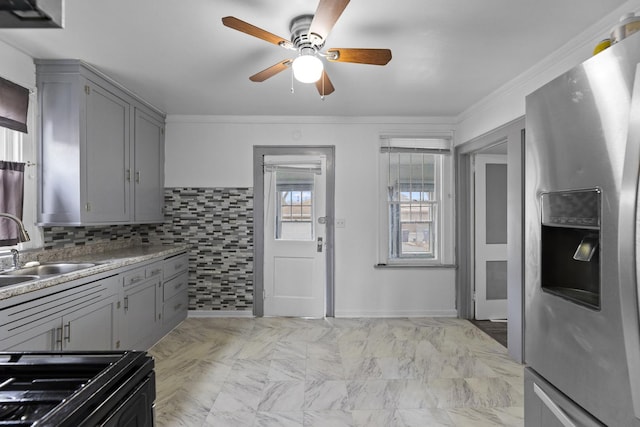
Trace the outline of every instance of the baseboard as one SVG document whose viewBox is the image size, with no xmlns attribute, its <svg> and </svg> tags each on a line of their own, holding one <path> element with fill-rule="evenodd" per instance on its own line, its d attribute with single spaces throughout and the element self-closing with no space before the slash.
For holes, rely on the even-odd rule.
<svg viewBox="0 0 640 427">
<path fill-rule="evenodd" d="M 188 310 L 188 318 L 226 318 L 240 317 L 245 318 L 254 317 L 252 311 L 246 310 L 241 311 L 237 310 Z"/>
<path fill-rule="evenodd" d="M 392 318 L 415 317 L 457 317 L 459 313 L 454 309 L 450 310 L 429 310 L 419 311 L 411 310 L 389 311 L 388 310 L 382 311 L 345 310 L 335 310 L 335 317 L 350 318 Z"/>
</svg>

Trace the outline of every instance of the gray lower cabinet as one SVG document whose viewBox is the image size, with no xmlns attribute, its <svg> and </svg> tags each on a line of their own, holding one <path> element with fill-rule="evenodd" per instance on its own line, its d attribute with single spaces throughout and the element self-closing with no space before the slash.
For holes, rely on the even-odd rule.
<svg viewBox="0 0 640 427">
<path fill-rule="evenodd" d="M 162 262 L 156 262 L 145 266 L 139 267 L 122 274 L 123 281 L 122 302 L 122 309 L 120 322 L 123 326 L 120 331 L 119 349 L 147 350 L 158 338 L 158 327 L 161 323 L 161 312 L 159 308 L 162 286 Z"/>
<path fill-rule="evenodd" d="M 188 257 L 185 253 L 177 256 L 165 259 L 164 264 L 164 276 L 162 298 L 162 327 L 163 335 L 169 332 L 183 320 L 187 317 L 188 307 Z"/>
<path fill-rule="evenodd" d="M 116 337 L 116 297 L 115 292 L 116 276 L 106 278 L 66 288 L 45 296 L 33 295 L 33 299 L 28 299 L 21 303 L 0 308 L 0 346 L 2 350 L 18 351 L 107 350 L 113 349 Z"/>
<path fill-rule="evenodd" d="M 78 60 L 35 60 L 39 103 L 39 138 L 40 168 L 38 220 L 43 225 L 87 225 L 161 222 L 163 218 L 164 156 L 164 115 L 133 95 L 94 68 Z"/>
<path fill-rule="evenodd" d="M 0 351 L 23 351 L 138 350 L 146 350 L 187 317 L 188 303 L 188 261 L 186 253 L 164 259 L 151 260 L 143 263 L 101 274 L 99 279 L 86 278 L 28 293 L 0 301 Z"/>
</svg>

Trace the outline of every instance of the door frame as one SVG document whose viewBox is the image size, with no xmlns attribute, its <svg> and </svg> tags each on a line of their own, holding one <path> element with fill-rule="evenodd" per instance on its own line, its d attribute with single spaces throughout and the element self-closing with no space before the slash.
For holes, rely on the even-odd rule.
<svg viewBox="0 0 640 427">
<path fill-rule="evenodd" d="M 254 287 L 253 314 L 257 317 L 264 317 L 264 181 L 263 162 L 264 156 L 309 155 L 324 155 L 326 159 L 326 215 L 327 219 L 326 228 L 326 266 L 325 317 L 334 317 L 335 310 L 334 255 L 335 181 L 335 146 L 266 146 L 254 145 L 253 150 L 253 215 L 254 229 L 253 234 L 254 238 L 253 251 L 254 256 L 253 281 Z"/>
<path fill-rule="evenodd" d="M 459 318 L 472 319 L 474 315 L 473 286 L 474 263 L 473 252 L 473 238 L 472 171 L 471 156 L 476 152 L 505 141 L 508 145 L 508 174 L 509 184 L 507 189 L 508 251 L 507 280 L 508 352 L 513 359 L 522 363 L 524 359 L 524 295 L 523 291 L 524 279 L 523 273 L 524 259 L 524 228 L 523 224 L 524 204 L 524 174 L 525 170 L 524 147 L 524 135 L 525 121 L 524 117 L 520 117 L 483 135 L 456 146 L 454 150 L 456 174 L 455 192 L 456 196 L 456 258 L 457 262 L 456 283 L 456 305 Z"/>
</svg>

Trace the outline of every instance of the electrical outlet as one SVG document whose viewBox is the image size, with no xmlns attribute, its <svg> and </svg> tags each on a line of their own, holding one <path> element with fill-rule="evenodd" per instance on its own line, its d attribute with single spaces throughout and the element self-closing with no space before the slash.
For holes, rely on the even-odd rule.
<svg viewBox="0 0 640 427">
<path fill-rule="evenodd" d="M 335 223 L 335 227 L 338 228 L 345 228 L 346 222 L 344 218 L 336 218 Z"/>
</svg>

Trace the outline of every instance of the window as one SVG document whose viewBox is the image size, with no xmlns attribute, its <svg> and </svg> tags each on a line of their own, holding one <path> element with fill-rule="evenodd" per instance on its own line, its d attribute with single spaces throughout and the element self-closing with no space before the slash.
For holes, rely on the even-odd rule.
<svg viewBox="0 0 640 427">
<path fill-rule="evenodd" d="M 441 138 L 386 138 L 382 140 L 380 160 L 381 213 L 379 264 L 451 264 L 453 231 L 451 189 L 452 184 L 450 140 Z"/>
<path fill-rule="evenodd" d="M 304 241 L 315 240 L 314 217 L 314 205 L 315 179 L 322 171 L 322 165 L 320 161 L 314 162 L 291 159 L 265 159 L 265 172 L 269 172 L 269 178 L 265 185 L 269 186 L 269 194 L 274 194 L 275 198 L 269 195 L 269 200 L 274 200 L 275 208 L 272 212 L 275 223 L 275 240 L 295 240 Z"/>
<path fill-rule="evenodd" d="M 37 172 L 35 164 L 36 153 L 33 133 L 27 134 L 3 127 L 0 127 L 0 160 L 20 162 L 26 163 L 24 181 L 23 216 L 23 222 L 31 239 L 29 242 L 19 243 L 16 247 L 19 249 L 26 249 L 40 247 L 42 246 L 42 235 L 40 231 L 36 226 Z M 27 120 L 29 124 L 33 123 L 34 117 L 33 108 L 35 97 L 34 93 L 29 97 L 31 105 L 29 111 Z M 0 253 L 8 251 L 9 247 L 0 247 Z M 30 124 L 29 128 L 34 128 Z"/>
<path fill-rule="evenodd" d="M 277 187 L 279 204 L 277 205 L 276 239 L 289 240 L 313 240 L 312 199 L 312 189 L 313 183 L 310 188 L 305 190 L 295 189 L 296 186 L 287 188 Z"/>
</svg>

